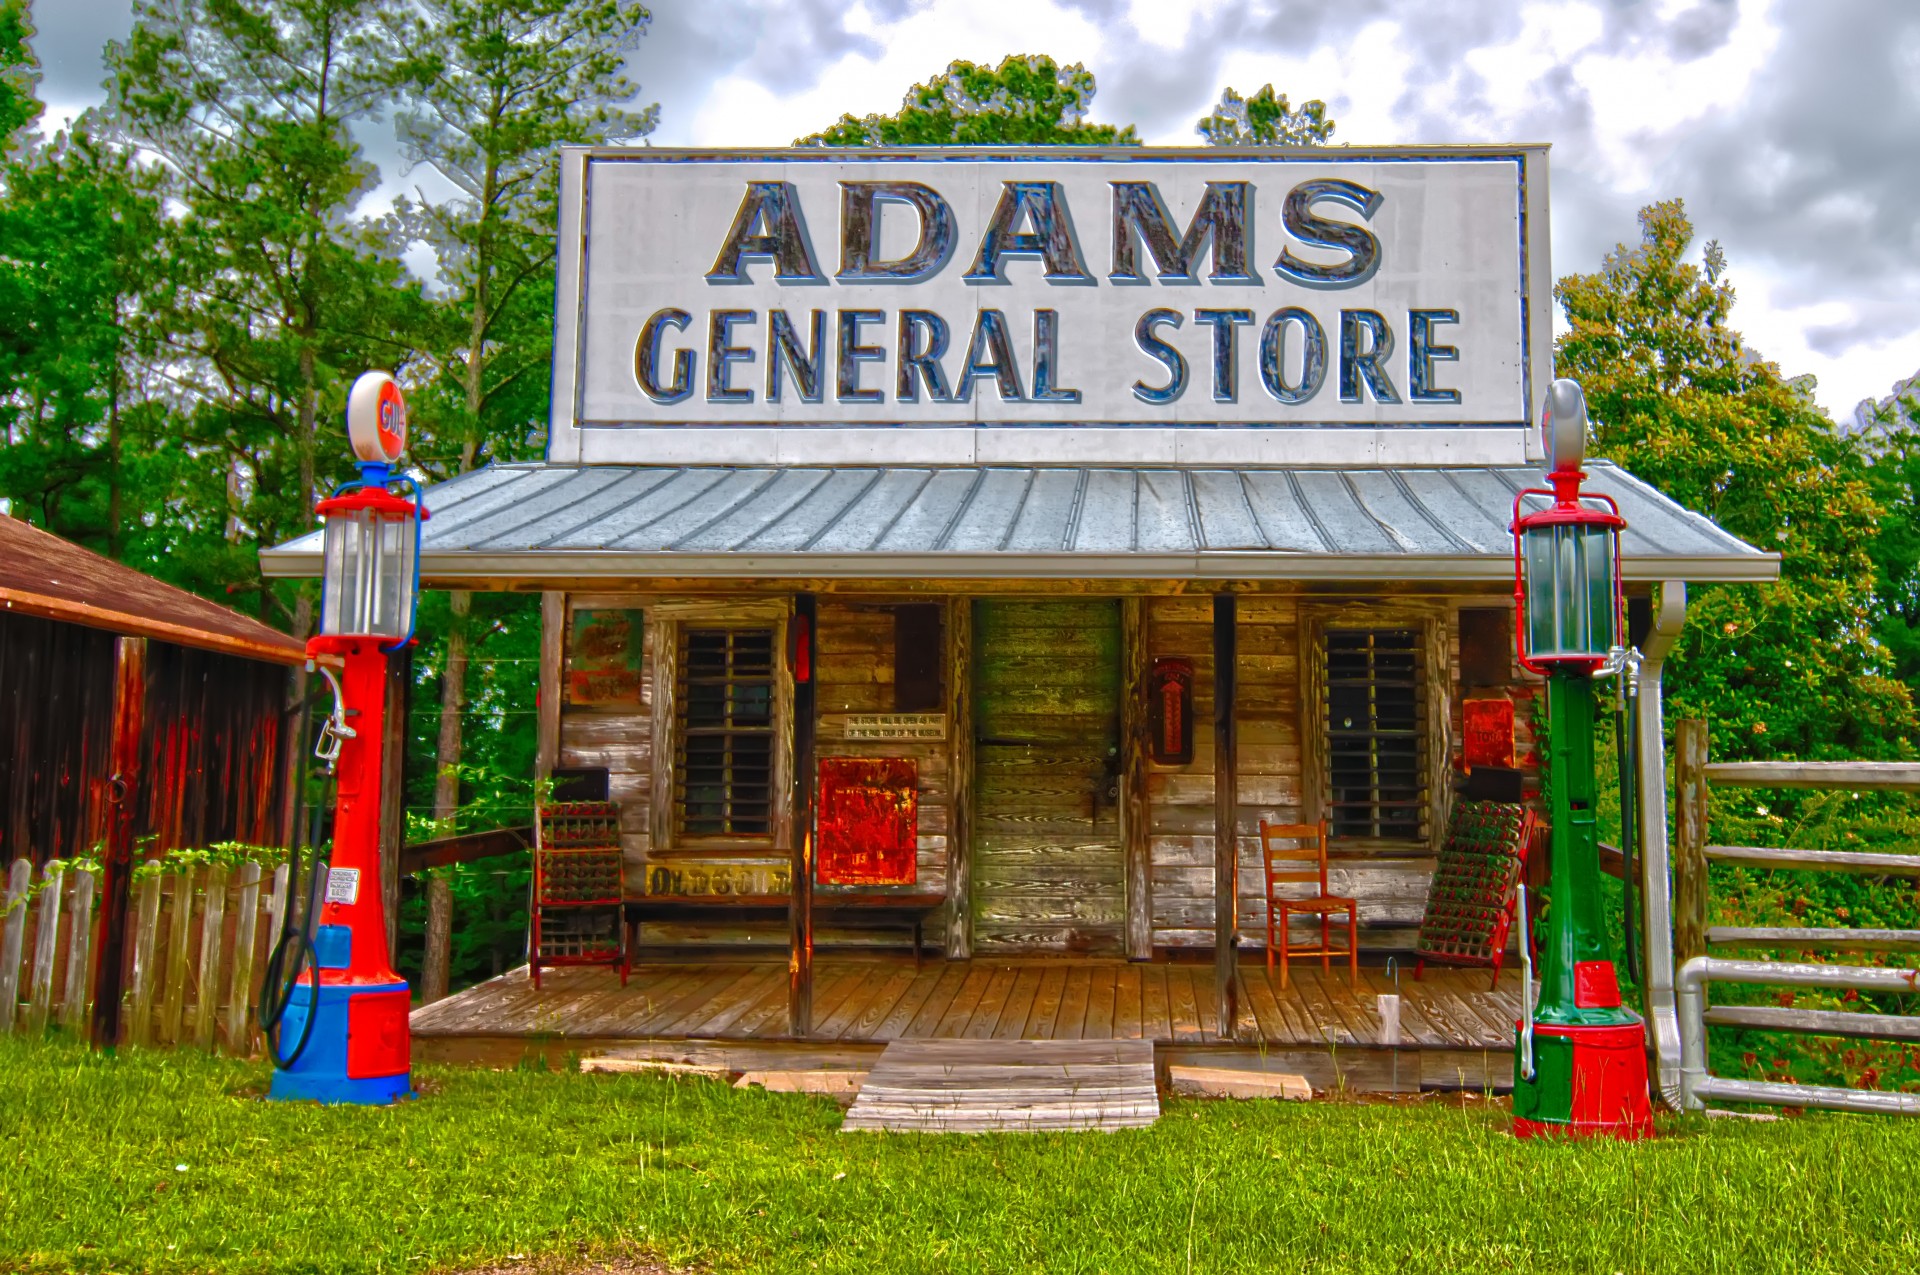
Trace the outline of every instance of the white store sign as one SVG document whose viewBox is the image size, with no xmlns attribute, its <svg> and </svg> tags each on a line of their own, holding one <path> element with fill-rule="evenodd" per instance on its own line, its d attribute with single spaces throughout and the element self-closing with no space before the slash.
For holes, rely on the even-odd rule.
<svg viewBox="0 0 1920 1275">
<path fill-rule="evenodd" d="M 745 461 L 958 459 L 1175 460 L 1169 438 L 1206 434 L 1220 459 L 1248 441 L 1339 434 L 1377 460 L 1393 460 L 1395 430 L 1454 440 L 1490 460 L 1523 458 L 1533 397 L 1550 375 L 1550 269 L 1546 248 L 1544 147 L 1253 154 L 1217 151 L 906 152 L 883 159 L 849 151 L 717 152 L 576 149 L 565 156 L 552 459 Z"/>
</svg>

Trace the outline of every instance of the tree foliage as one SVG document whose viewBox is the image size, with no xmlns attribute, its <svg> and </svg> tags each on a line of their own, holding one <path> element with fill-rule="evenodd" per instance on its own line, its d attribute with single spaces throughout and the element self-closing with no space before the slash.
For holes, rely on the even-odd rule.
<svg viewBox="0 0 1920 1275">
<path fill-rule="evenodd" d="M 912 87 L 896 115 L 843 116 L 833 126 L 798 140 L 797 145 L 856 147 L 966 145 L 1138 145 L 1139 139 L 1133 127 L 1090 123 L 1086 118 L 1096 92 L 1095 76 L 1078 63 L 1063 67 L 1046 55 L 1008 55 L 995 68 L 958 59 L 928 81 Z"/>
<path fill-rule="evenodd" d="M 638 90 L 623 75 L 624 56 L 644 32 L 651 15 L 635 0 L 418 0 L 384 16 L 394 90 L 403 102 L 394 119 L 406 161 L 432 170 L 459 193 L 450 198 L 401 199 L 395 218 L 406 239 L 432 247 L 444 293 L 435 314 L 445 320 L 415 395 L 424 428 L 414 455 L 436 476 L 465 471 L 483 457 L 519 457 L 534 449 L 544 434 L 551 342 L 558 146 L 640 139 L 653 129 L 659 108 L 626 109 Z"/>
<path fill-rule="evenodd" d="M 0 206 L 0 416 L 9 445 L 0 454 L 0 490 L 44 527 L 116 556 L 150 565 L 167 553 L 161 510 L 149 524 L 140 517 L 155 492 L 177 493 L 166 455 L 154 451 L 151 429 L 167 411 L 147 401 L 152 379 L 140 366 L 157 337 L 151 315 L 172 289 L 164 264 L 169 243 L 157 176 L 100 135 L 97 119 L 84 119 L 75 131 L 30 149 L 7 166 L 7 199 Z"/>
<path fill-rule="evenodd" d="M 1211 114 L 1195 126 L 1208 145 L 1235 147 L 1303 147 L 1328 145 L 1337 124 L 1327 115 L 1325 103 L 1315 98 L 1293 108 L 1286 94 L 1277 94 L 1270 82 L 1247 98 L 1228 86 Z"/>
<path fill-rule="evenodd" d="M 239 0 L 138 0 L 131 37 L 108 47 L 109 97 L 116 124 L 143 153 L 158 157 L 181 213 L 172 247 L 179 296 L 167 326 L 169 371 L 192 399 L 186 444 L 229 474 L 228 530 L 234 542 L 275 543 L 308 526 L 319 484 L 349 467 L 340 415 L 351 378 L 370 365 L 405 370 L 423 325 L 420 287 L 405 274 L 396 249 L 356 213 L 378 177 L 353 131 L 377 118 L 390 98 L 377 36 L 385 0 L 284 0 L 267 6 Z M 302 590 L 278 618 L 303 634 L 311 616 L 311 590 Z"/>
<path fill-rule="evenodd" d="M 34 32 L 27 0 L 0 0 L 0 154 L 10 150 L 16 135 L 39 117 L 43 108 L 36 95 L 39 67 L 30 43 Z"/>
<path fill-rule="evenodd" d="M 1891 655 L 1895 677 L 1910 687 L 1920 680 L 1920 393 L 1909 381 L 1878 405 L 1872 422 L 1856 439 L 1867 458 L 1866 482 L 1881 513 L 1868 547 L 1875 574 L 1877 636 Z"/>
<path fill-rule="evenodd" d="M 1735 296 L 1720 245 L 1709 241 L 1698 264 L 1686 259 L 1695 234 L 1680 200 L 1653 204 L 1640 213 L 1641 242 L 1616 248 L 1597 273 L 1565 276 L 1556 289 L 1570 326 L 1557 345 L 1556 372 L 1581 380 L 1594 421 L 1596 450 L 1747 542 L 1782 556 L 1778 583 L 1714 586 L 1695 593 L 1673 667 L 1675 708 L 1704 715 L 1713 723 L 1716 754 L 1724 756 L 1884 756 L 1906 752 L 1917 733 L 1913 703 L 1875 635 L 1876 586 L 1871 537 L 1879 512 L 1861 454 L 1812 401 L 1810 379 L 1790 379 L 1746 348 L 1728 321 Z"/>
</svg>

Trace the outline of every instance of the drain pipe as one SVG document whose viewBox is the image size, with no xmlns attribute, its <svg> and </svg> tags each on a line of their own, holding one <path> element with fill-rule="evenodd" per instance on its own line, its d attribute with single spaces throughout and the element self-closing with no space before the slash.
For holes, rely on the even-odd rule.
<svg viewBox="0 0 1920 1275">
<path fill-rule="evenodd" d="M 1657 1093 L 1671 1110 L 1681 1110 L 1681 1033 L 1676 1004 L 1663 711 L 1663 665 L 1685 622 L 1686 598 L 1684 582 L 1670 580 L 1662 584 L 1660 604 L 1643 653 L 1637 721 L 1639 754 L 1642 965 Z"/>
</svg>

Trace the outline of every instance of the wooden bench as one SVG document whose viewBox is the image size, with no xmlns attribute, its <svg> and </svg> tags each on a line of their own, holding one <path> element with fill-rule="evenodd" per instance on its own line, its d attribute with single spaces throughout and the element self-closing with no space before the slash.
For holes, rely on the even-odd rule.
<svg viewBox="0 0 1920 1275">
<path fill-rule="evenodd" d="M 816 891 L 813 898 L 813 913 L 816 930 L 823 927 L 870 930 L 903 929 L 909 931 L 917 969 L 921 961 L 924 924 L 928 916 L 946 904 L 945 895 L 926 893 L 849 893 Z M 724 895 L 655 895 L 625 902 L 625 917 L 629 932 L 629 950 L 639 945 L 639 923 L 668 921 L 702 924 L 731 923 L 783 919 L 789 914 L 790 900 L 786 894 Z"/>
</svg>

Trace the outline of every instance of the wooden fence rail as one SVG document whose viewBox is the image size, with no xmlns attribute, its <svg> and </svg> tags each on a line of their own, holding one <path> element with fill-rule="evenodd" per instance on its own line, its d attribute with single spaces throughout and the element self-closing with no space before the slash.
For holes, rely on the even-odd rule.
<svg viewBox="0 0 1920 1275">
<path fill-rule="evenodd" d="M 262 1043 L 251 1011 L 258 998 L 268 945 L 278 933 L 287 903 L 287 869 L 283 864 L 266 875 L 258 863 L 197 865 L 141 878 L 133 887 L 133 905 L 128 912 L 123 1040 L 135 1045 L 184 1045 L 242 1055 L 256 1054 Z M 44 1032 L 50 1024 L 77 1033 L 88 1028 L 94 956 L 100 949 L 93 873 L 52 865 L 36 881 L 31 864 L 23 858 L 10 865 L 0 919 L 0 1032 Z"/>
</svg>

